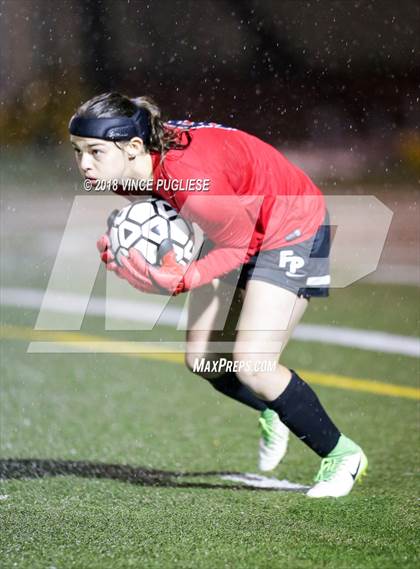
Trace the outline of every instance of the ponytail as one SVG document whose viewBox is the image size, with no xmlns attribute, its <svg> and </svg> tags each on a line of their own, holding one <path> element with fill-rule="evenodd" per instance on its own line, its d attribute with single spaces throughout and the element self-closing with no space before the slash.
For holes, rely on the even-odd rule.
<svg viewBox="0 0 420 569">
<path fill-rule="evenodd" d="M 158 152 L 162 155 L 162 159 L 170 149 L 181 150 L 189 146 L 191 141 L 191 137 L 187 129 L 180 132 L 175 131 L 175 129 L 167 127 L 161 118 L 161 111 L 157 104 L 148 95 L 135 98 L 129 100 L 138 108 L 145 109 L 149 114 L 151 131 L 147 149 L 151 152 Z M 186 134 L 187 140 L 185 143 L 181 143 L 182 134 Z"/>
</svg>

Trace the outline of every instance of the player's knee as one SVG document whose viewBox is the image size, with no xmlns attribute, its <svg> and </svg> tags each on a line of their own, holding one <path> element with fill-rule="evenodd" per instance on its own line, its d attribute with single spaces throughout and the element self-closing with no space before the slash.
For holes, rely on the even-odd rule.
<svg viewBox="0 0 420 569">
<path fill-rule="evenodd" d="M 236 373 L 239 380 L 255 394 L 258 398 L 266 399 L 266 391 L 265 386 L 264 379 L 260 373 L 256 372 L 251 372 L 243 370 Z"/>
<path fill-rule="evenodd" d="M 185 354 L 184 363 L 190 372 L 198 374 L 197 370 L 199 369 L 198 364 L 198 363 L 204 356 L 204 354 L 186 352 Z"/>
<path fill-rule="evenodd" d="M 204 353 L 192 353 L 186 352 L 185 357 L 185 364 L 188 369 L 193 373 L 207 380 L 216 379 L 224 373 L 219 370 L 219 366 L 217 366 L 218 358 Z"/>
<path fill-rule="evenodd" d="M 258 387 L 260 383 L 259 373 L 254 366 L 252 361 L 246 358 L 241 354 L 235 354 L 234 352 L 233 356 L 234 366 L 236 375 L 240 381 L 255 393 L 257 394 Z"/>
<path fill-rule="evenodd" d="M 258 397 L 265 400 L 272 400 L 272 396 L 271 381 L 267 381 L 277 373 L 278 365 L 276 358 L 266 358 L 256 359 L 243 354 L 233 354 L 236 375 L 240 381 L 254 393 Z"/>
</svg>

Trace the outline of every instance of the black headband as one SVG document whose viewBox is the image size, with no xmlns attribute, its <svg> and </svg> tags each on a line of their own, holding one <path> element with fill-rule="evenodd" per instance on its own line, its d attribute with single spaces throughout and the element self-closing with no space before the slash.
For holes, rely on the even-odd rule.
<svg viewBox="0 0 420 569">
<path fill-rule="evenodd" d="M 136 136 L 140 137 L 146 144 L 149 142 L 150 134 L 150 123 L 148 111 L 140 107 L 133 116 L 129 117 L 123 116 L 119 117 L 101 118 L 90 118 L 75 116 L 72 117 L 69 123 L 69 128 L 70 134 L 82 137 L 95 138 L 114 141 L 123 140 L 128 140 Z"/>
</svg>

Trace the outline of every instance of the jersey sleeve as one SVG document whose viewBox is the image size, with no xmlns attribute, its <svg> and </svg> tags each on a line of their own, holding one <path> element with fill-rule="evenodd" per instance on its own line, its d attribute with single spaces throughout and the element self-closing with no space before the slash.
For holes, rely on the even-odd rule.
<svg viewBox="0 0 420 569">
<path fill-rule="evenodd" d="M 204 285 L 242 265 L 247 259 L 248 249 L 254 229 L 255 223 L 247 209 L 225 179 L 211 177 L 211 189 L 208 194 L 190 195 L 187 199 L 181 214 L 198 224 L 215 246 L 207 255 L 191 264 L 184 278 L 188 289 Z"/>
</svg>

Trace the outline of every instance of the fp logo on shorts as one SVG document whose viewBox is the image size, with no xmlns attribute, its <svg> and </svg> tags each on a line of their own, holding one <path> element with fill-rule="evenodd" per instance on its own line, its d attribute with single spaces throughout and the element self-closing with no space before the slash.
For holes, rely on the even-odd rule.
<svg viewBox="0 0 420 569">
<path fill-rule="evenodd" d="M 286 271 L 286 275 L 289 277 L 304 277 L 305 275 L 297 273 L 297 270 L 301 268 L 306 264 L 303 258 L 294 254 L 293 250 L 282 250 L 280 253 L 279 268 L 286 268 L 289 263 L 289 270 Z"/>
</svg>

